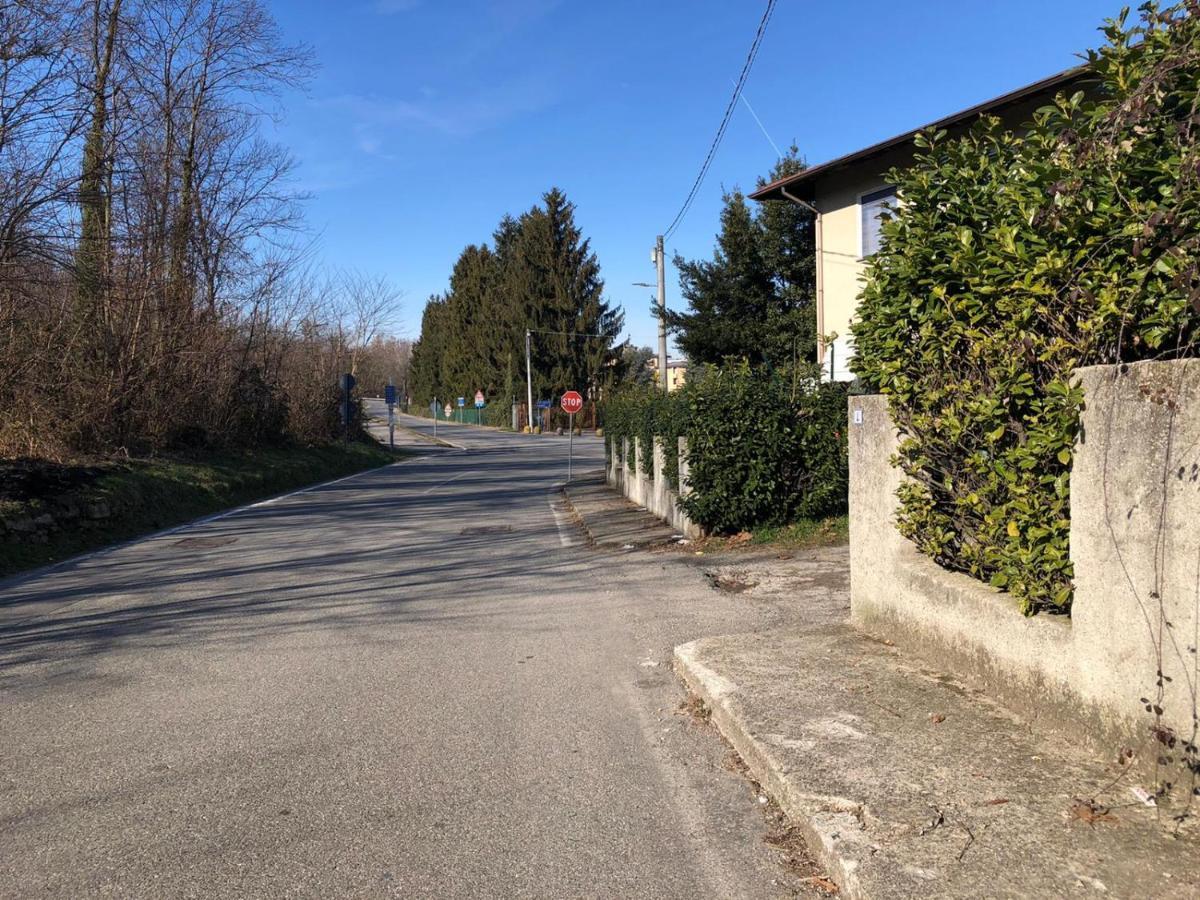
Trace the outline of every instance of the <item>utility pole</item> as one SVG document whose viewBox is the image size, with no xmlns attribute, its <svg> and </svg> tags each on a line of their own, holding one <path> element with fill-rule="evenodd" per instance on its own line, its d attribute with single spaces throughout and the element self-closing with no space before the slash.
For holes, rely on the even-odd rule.
<svg viewBox="0 0 1200 900">
<path fill-rule="evenodd" d="M 665 317 L 665 266 L 664 239 L 662 235 L 658 235 L 655 249 L 652 255 L 657 268 L 657 300 L 659 311 L 659 336 L 658 363 L 660 382 L 665 394 L 669 389 L 667 366 L 667 329 Z"/>
<path fill-rule="evenodd" d="M 532 391 L 531 368 L 531 331 L 527 328 L 525 339 L 525 350 L 527 369 L 527 399 L 528 403 L 527 412 L 527 420 L 531 434 L 533 431 L 533 404 Z"/>
</svg>

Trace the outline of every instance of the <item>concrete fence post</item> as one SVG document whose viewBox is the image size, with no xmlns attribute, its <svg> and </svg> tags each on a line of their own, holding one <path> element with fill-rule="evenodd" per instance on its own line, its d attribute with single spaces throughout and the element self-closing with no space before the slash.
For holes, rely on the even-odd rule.
<svg viewBox="0 0 1200 900">
<path fill-rule="evenodd" d="M 671 517 L 673 512 L 673 504 L 669 492 L 669 486 L 665 477 L 665 453 L 663 439 L 659 436 L 654 436 L 652 440 L 652 460 L 653 478 L 651 501 L 648 507 L 654 514 L 660 517 Z"/>
<path fill-rule="evenodd" d="M 642 462 L 642 450 L 640 437 L 633 437 L 633 453 L 632 457 L 633 473 L 632 483 L 633 491 L 628 495 L 637 505 L 645 506 L 645 499 L 644 495 L 645 489 Z"/>
<path fill-rule="evenodd" d="M 622 437 L 621 469 L 620 480 L 621 478 L 621 489 L 624 495 L 628 497 L 630 493 L 631 487 L 629 474 L 630 440 L 626 437 Z"/>
<path fill-rule="evenodd" d="M 681 436 L 677 440 L 678 456 L 677 494 L 681 497 L 686 495 L 690 491 L 688 479 L 690 467 L 687 458 L 687 439 Z"/>
</svg>

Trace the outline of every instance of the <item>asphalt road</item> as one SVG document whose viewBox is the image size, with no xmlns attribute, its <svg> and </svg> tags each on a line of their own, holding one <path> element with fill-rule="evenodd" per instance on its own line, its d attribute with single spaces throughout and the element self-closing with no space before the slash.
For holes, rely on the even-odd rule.
<svg viewBox="0 0 1200 900">
<path fill-rule="evenodd" d="M 605 554 L 587 549 L 552 488 L 565 476 L 567 440 L 458 427 L 438 431 L 468 449 L 431 448 L 427 455 L 81 559 L 44 573 L 0 583 L 0 897 L 219 897 L 230 896 L 790 897 L 794 886 L 763 842 L 764 821 L 747 783 L 721 765 L 726 751 L 711 733 L 677 712 L 682 693 L 668 666 L 672 646 L 702 635 L 766 626 L 770 612 L 706 588 L 700 571 L 653 553 Z M 602 466 L 599 440 L 575 440 L 579 470 Z"/>
</svg>

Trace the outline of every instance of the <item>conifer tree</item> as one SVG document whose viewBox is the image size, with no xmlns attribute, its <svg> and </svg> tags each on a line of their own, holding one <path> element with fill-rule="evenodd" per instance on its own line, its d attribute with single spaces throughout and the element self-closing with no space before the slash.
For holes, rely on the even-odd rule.
<svg viewBox="0 0 1200 900">
<path fill-rule="evenodd" d="M 531 329 L 535 395 L 547 399 L 572 388 L 595 396 L 609 386 L 619 370 L 619 349 L 613 345 L 623 323 L 623 314 L 605 301 L 598 261 L 574 219 L 574 206 L 559 189 L 551 189 L 536 206 L 516 218 L 504 216 L 493 234 L 493 247 L 472 245 L 465 248 L 454 266 L 446 295 L 431 298 L 423 316 L 421 337 L 413 349 L 411 382 L 415 399 L 426 404 L 432 396 L 462 396 L 481 388 L 488 398 L 513 398 L 525 395 L 524 341 L 526 329 Z"/>
<path fill-rule="evenodd" d="M 753 210 L 740 190 L 726 192 L 713 259 L 688 261 L 677 255 L 674 262 L 680 274 L 681 293 L 688 304 L 687 311 L 667 311 L 666 320 L 680 348 L 693 363 L 720 363 L 728 359 L 743 359 L 754 365 L 764 364 L 783 369 L 811 361 L 815 354 L 814 267 L 813 225 L 810 213 L 793 204 L 768 204 Z M 804 167 L 795 147 L 772 168 L 768 181 L 798 172 Z"/>
</svg>

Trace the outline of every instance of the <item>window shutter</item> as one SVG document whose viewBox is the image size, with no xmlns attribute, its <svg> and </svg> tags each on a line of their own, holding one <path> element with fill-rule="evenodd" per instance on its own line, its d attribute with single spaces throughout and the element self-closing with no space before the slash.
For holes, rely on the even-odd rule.
<svg viewBox="0 0 1200 900">
<path fill-rule="evenodd" d="M 861 225 L 862 242 L 861 253 L 864 258 L 872 255 L 880 249 L 880 230 L 881 216 L 895 207 L 896 191 L 892 186 L 862 196 L 860 203 L 862 220 Z"/>
</svg>

